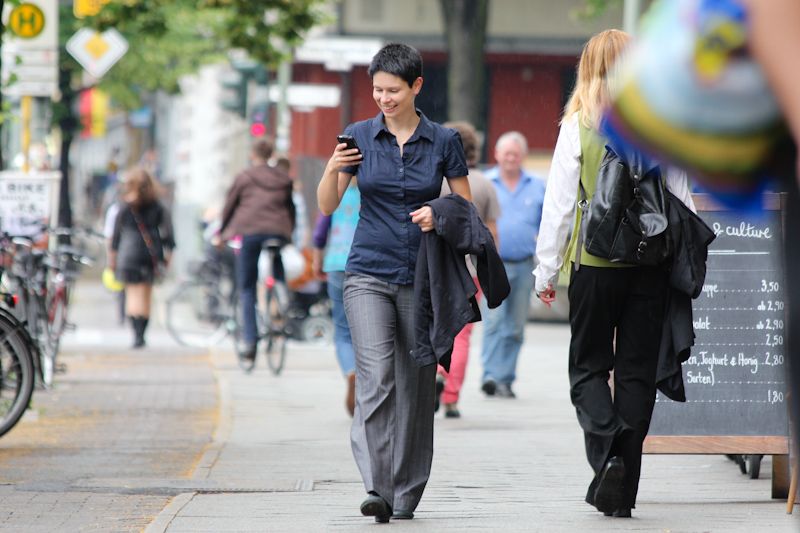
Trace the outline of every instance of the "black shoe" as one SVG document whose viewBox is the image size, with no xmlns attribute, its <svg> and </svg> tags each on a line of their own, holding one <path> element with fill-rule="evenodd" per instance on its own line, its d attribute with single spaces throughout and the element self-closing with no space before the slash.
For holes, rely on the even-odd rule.
<svg viewBox="0 0 800 533">
<path fill-rule="evenodd" d="M 460 418 L 460 413 L 457 407 L 456 403 L 444 403 L 445 411 L 445 418 Z"/>
<path fill-rule="evenodd" d="M 249 373 L 254 369 L 257 345 L 255 344 L 248 344 L 241 349 L 238 353 L 238 362 L 240 367 L 243 371 Z"/>
<path fill-rule="evenodd" d="M 435 393 L 436 393 L 435 397 L 434 412 L 438 412 L 440 405 L 440 401 L 441 395 L 445 387 L 445 378 L 441 375 L 437 375 L 435 383 Z"/>
<path fill-rule="evenodd" d="M 516 398 L 516 396 L 512 389 L 510 384 L 499 384 L 496 391 L 495 395 L 498 397 L 507 398 Z"/>
<path fill-rule="evenodd" d="M 413 512 L 404 510 L 395 510 L 392 514 L 391 518 L 398 520 L 410 520 L 414 518 Z"/>
<path fill-rule="evenodd" d="M 383 523 L 389 522 L 392 512 L 392 511 L 388 503 L 381 497 L 375 494 L 371 494 L 368 498 L 363 501 L 360 507 L 362 515 L 367 516 L 374 516 L 376 522 Z"/>
<path fill-rule="evenodd" d="M 621 509 L 622 503 L 622 489 L 625 472 L 625 467 L 622 458 L 618 457 L 612 457 L 608 461 L 601 472 L 597 488 L 595 492 L 594 502 L 597 509 L 604 513 L 613 513 Z"/>
<path fill-rule="evenodd" d="M 631 510 L 630 508 L 621 508 L 612 512 L 608 511 L 604 512 L 604 516 L 613 517 L 628 518 L 632 517 Z"/>
<path fill-rule="evenodd" d="M 497 385 L 495 381 L 490 378 L 483 382 L 481 389 L 488 396 L 494 396 L 497 389 Z"/>
</svg>

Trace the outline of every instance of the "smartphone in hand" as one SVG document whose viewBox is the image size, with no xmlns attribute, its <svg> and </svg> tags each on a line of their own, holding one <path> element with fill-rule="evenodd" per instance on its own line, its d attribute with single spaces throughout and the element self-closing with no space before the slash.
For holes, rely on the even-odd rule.
<svg viewBox="0 0 800 533">
<path fill-rule="evenodd" d="M 359 149 L 360 154 L 360 150 L 353 136 L 347 135 L 338 135 L 337 140 L 339 144 L 344 143 L 347 145 L 345 150 L 354 149 Z M 357 154 L 352 154 L 355 155 Z"/>
</svg>

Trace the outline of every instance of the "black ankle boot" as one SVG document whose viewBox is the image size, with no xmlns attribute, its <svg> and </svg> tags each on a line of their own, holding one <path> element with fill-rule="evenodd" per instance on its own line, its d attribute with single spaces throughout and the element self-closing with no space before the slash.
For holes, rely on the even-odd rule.
<svg viewBox="0 0 800 533">
<path fill-rule="evenodd" d="M 134 332 L 134 341 L 133 348 L 140 348 L 145 345 L 144 336 L 144 330 L 146 326 L 147 319 L 141 316 L 134 316 L 130 317 Z"/>
<path fill-rule="evenodd" d="M 148 326 L 149 321 L 149 317 L 145 317 L 141 316 L 140 319 L 141 339 L 142 345 L 146 345 L 145 338 L 145 332 Z"/>
</svg>

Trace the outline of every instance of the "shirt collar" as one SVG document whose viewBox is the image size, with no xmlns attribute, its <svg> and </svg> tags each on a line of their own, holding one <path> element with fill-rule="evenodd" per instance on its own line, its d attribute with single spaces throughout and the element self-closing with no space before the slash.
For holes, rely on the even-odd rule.
<svg viewBox="0 0 800 533">
<path fill-rule="evenodd" d="M 417 108 L 416 112 L 420 118 L 420 121 L 415 132 L 409 140 L 409 143 L 419 137 L 424 137 L 430 141 L 434 141 L 434 132 L 433 127 L 429 119 Z M 373 138 L 377 138 L 381 131 L 385 131 L 387 134 L 391 135 L 384 122 L 384 116 L 382 110 L 378 115 L 371 120 L 371 126 Z"/>
<path fill-rule="evenodd" d="M 500 167 L 496 166 L 484 172 L 484 176 L 493 181 L 500 182 L 500 173 L 499 168 Z M 534 179 L 534 175 L 529 173 L 524 168 L 521 169 L 520 182 L 526 182 L 530 181 Z"/>
</svg>

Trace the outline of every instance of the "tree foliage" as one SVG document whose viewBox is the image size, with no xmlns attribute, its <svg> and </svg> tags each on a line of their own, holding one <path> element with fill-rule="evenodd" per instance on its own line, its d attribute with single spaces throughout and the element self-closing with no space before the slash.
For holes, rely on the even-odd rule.
<svg viewBox="0 0 800 533">
<path fill-rule="evenodd" d="M 618 8 L 622 6 L 625 0 L 583 0 L 583 6 L 572 11 L 571 15 L 579 20 L 583 20 L 588 21 L 595 20 L 601 17 L 607 12 L 609 8 Z"/>
<path fill-rule="evenodd" d="M 113 27 L 125 36 L 131 46 L 128 52 L 104 77 L 101 85 L 122 107 L 131 108 L 139 106 L 141 90 L 165 89 L 169 92 L 177 92 L 179 77 L 197 71 L 202 65 L 225 60 L 227 51 L 233 48 L 243 49 L 249 56 L 270 68 L 275 67 L 283 56 L 284 46 L 298 44 L 306 30 L 325 19 L 317 7 L 323 0 L 118 0 L 105 5 L 98 15 L 86 18 L 83 24 L 101 31 Z"/>
</svg>

